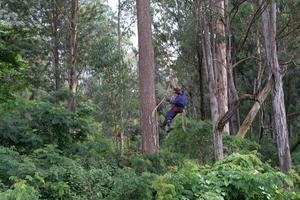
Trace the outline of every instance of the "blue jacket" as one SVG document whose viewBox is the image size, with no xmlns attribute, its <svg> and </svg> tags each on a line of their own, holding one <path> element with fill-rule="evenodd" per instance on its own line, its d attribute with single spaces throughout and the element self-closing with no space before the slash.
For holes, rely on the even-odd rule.
<svg viewBox="0 0 300 200">
<path fill-rule="evenodd" d="M 183 93 L 179 94 L 178 94 L 174 100 L 170 100 L 169 103 L 173 105 L 175 105 L 179 107 L 184 109 L 187 103 L 187 98 L 185 94 Z"/>
</svg>

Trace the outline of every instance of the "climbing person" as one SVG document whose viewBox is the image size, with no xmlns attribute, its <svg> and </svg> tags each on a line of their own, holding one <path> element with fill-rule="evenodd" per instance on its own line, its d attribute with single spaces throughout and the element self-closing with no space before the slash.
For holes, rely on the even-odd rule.
<svg viewBox="0 0 300 200">
<path fill-rule="evenodd" d="M 172 106 L 170 110 L 165 114 L 165 118 L 162 128 L 165 128 L 167 132 L 171 131 L 173 129 L 171 126 L 173 120 L 176 116 L 178 113 L 182 113 L 187 103 L 187 98 L 185 94 L 181 89 L 180 87 L 175 87 L 174 89 L 173 87 L 174 93 L 177 96 L 173 99 L 167 99 L 167 100 Z"/>
</svg>

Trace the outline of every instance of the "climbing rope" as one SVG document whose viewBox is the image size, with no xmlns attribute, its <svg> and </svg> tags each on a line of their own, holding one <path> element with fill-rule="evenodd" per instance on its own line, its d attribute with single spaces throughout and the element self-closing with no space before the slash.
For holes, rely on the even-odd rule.
<svg viewBox="0 0 300 200">
<path fill-rule="evenodd" d="M 169 82 L 167 89 L 165 91 L 163 99 L 158 103 L 160 104 L 156 104 L 158 105 L 153 109 L 152 114 L 153 119 L 155 116 L 155 114 L 160 105 L 166 100 L 167 96 L 168 93 L 170 89 L 174 89 L 176 86 L 176 85 L 173 79 L 172 78 Z"/>
<path fill-rule="evenodd" d="M 184 110 L 181 114 L 182 118 L 182 128 L 184 131 L 185 133 L 186 131 L 187 121 L 186 117 L 186 113 Z"/>
</svg>

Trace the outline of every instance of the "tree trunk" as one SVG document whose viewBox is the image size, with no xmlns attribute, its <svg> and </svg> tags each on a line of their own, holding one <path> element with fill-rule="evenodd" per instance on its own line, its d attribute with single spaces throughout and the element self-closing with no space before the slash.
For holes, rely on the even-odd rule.
<svg viewBox="0 0 300 200">
<path fill-rule="evenodd" d="M 216 25 L 216 58 L 217 80 L 217 86 L 218 90 L 217 94 L 218 100 L 219 113 L 219 117 L 222 117 L 228 110 L 228 91 L 227 74 L 226 49 L 225 27 L 224 23 L 225 13 L 225 1 L 223 0 L 215 0 L 215 6 L 217 18 Z M 229 124 L 227 123 L 224 128 L 223 131 L 229 133 Z"/>
<path fill-rule="evenodd" d="M 205 64 L 209 86 L 210 100 L 211 113 L 212 121 L 214 136 L 214 150 L 215 160 L 218 161 L 223 159 L 223 150 L 222 133 L 218 130 L 216 126 L 218 121 L 219 115 L 218 107 L 217 90 L 216 85 L 217 87 L 216 79 L 214 71 L 214 66 L 212 52 L 210 34 L 209 29 L 209 25 L 206 19 L 207 19 L 206 14 L 204 10 L 205 9 L 205 5 L 198 3 L 199 9 L 199 16 L 201 21 L 201 25 L 203 30 L 202 41 L 203 51 L 203 55 L 205 60 Z"/>
<path fill-rule="evenodd" d="M 155 72 L 154 65 L 154 52 L 152 44 L 151 20 L 150 11 L 150 0 L 136 0 L 137 8 L 138 30 L 139 61 L 139 70 L 140 92 L 140 120 L 142 136 L 142 149 L 143 153 L 154 153 L 159 151 L 159 138 L 158 134 L 156 116 L 152 116 L 152 113 L 156 106 L 155 95 L 155 80 L 154 76 Z"/>
<path fill-rule="evenodd" d="M 124 123 L 125 125 L 124 114 L 124 95 L 125 93 L 123 89 L 121 88 L 120 99 L 120 125 L 121 123 L 120 130 L 120 152 L 122 156 L 124 153 L 125 136 Z M 120 60 L 119 61 L 119 72 L 117 73 L 120 73 L 120 83 L 122 86 L 120 87 L 123 87 L 124 82 L 123 77 L 123 70 L 122 65 L 123 61 L 121 55 L 121 42 L 122 38 L 121 33 L 121 0 L 118 0 L 118 51 Z"/>
<path fill-rule="evenodd" d="M 255 94 L 260 90 L 262 82 L 263 76 L 265 69 L 265 68 L 262 62 L 261 44 L 260 40 L 260 36 L 259 31 L 257 31 L 256 36 L 257 37 L 256 41 L 256 45 L 258 61 L 258 74 L 256 80 L 255 79 L 254 91 L 253 93 Z"/>
<path fill-rule="evenodd" d="M 200 51 L 199 49 L 197 53 L 198 65 L 199 80 L 199 84 L 200 100 L 200 118 L 201 120 L 205 120 L 206 116 L 205 105 L 204 82 L 204 75 L 203 60 L 201 55 L 199 51 Z"/>
<path fill-rule="evenodd" d="M 225 25 L 226 33 L 226 40 L 227 38 L 226 44 L 227 42 L 226 49 L 226 59 L 228 78 L 228 86 L 229 84 L 228 92 L 228 96 L 230 109 L 234 108 L 234 104 L 239 98 L 238 93 L 235 84 L 235 76 L 234 70 L 232 64 L 233 63 L 232 56 L 232 39 L 230 21 L 230 15 L 229 2 L 230 1 L 226 0 L 224 2 L 225 9 L 225 13 L 226 27 Z M 235 113 L 232 116 L 229 121 L 229 125 L 230 133 L 235 135 L 238 131 L 239 127 L 239 109 L 237 109 Z"/>
<path fill-rule="evenodd" d="M 266 10 L 262 13 L 262 17 L 263 33 L 267 57 L 267 63 L 270 67 L 271 78 L 273 82 L 272 93 L 272 104 L 274 120 L 274 124 L 275 132 L 277 139 L 277 143 L 278 153 L 280 164 L 280 168 L 282 172 L 287 173 L 291 168 L 291 160 L 289 144 L 288 135 L 285 106 L 284 101 L 284 95 L 282 77 L 282 73 L 278 61 L 276 41 L 276 3 L 272 3 L 270 7 L 268 6 Z"/>
<path fill-rule="evenodd" d="M 55 86 L 56 90 L 62 89 L 61 88 L 60 70 L 59 68 L 59 43 L 58 24 L 58 18 L 59 14 L 58 13 L 58 9 L 55 1 L 53 1 L 52 8 L 52 30 L 53 48 L 53 56 L 54 72 Z"/>
<path fill-rule="evenodd" d="M 78 82 L 76 74 L 77 54 L 77 18 L 78 4 L 78 0 L 72 0 L 71 11 L 70 27 L 71 37 L 71 65 L 69 71 L 69 88 L 71 93 L 71 97 L 69 99 L 68 105 L 69 109 L 71 112 L 75 112 L 76 110 L 76 99 L 77 82 Z"/>
<path fill-rule="evenodd" d="M 237 136 L 244 138 L 246 134 L 250 128 L 255 118 L 263 103 L 269 94 L 271 90 L 272 86 L 272 82 L 273 81 L 269 80 L 266 85 L 260 93 L 258 94 L 256 102 L 255 102 L 250 111 L 247 115 L 242 124 L 238 132 Z"/>
</svg>

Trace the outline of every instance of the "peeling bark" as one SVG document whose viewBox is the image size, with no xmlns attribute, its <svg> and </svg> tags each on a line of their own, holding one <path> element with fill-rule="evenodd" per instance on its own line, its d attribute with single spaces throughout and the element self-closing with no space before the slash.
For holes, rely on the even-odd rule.
<svg viewBox="0 0 300 200">
<path fill-rule="evenodd" d="M 279 65 L 278 60 L 276 40 L 276 3 L 271 3 L 271 5 L 266 8 L 262 15 L 263 33 L 265 44 L 267 59 L 267 63 L 270 68 L 271 77 L 273 82 L 272 93 L 272 104 L 274 120 L 274 130 L 276 135 L 277 141 L 278 154 L 279 158 L 280 168 L 283 173 L 287 173 L 291 168 L 292 163 L 291 162 L 290 147 L 289 149 L 288 131 L 286 117 L 286 113 L 284 101 L 284 95 L 282 77 L 282 71 Z"/>
<path fill-rule="evenodd" d="M 198 4 L 200 21 L 201 21 L 201 26 L 203 30 L 202 39 L 203 56 L 204 58 L 205 68 L 208 80 L 209 88 L 210 100 L 211 114 L 213 127 L 214 137 L 214 150 L 215 160 L 218 161 L 223 159 L 223 149 L 222 132 L 219 131 L 216 126 L 218 121 L 219 115 L 218 105 L 217 92 L 217 84 L 215 75 L 214 70 L 214 65 L 212 51 L 211 41 L 210 37 L 209 26 L 204 9 L 204 5 L 202 4 Z"/>
<path fill-rule="evenodd" d="M 217 86 L 218 90 L 217 94 L 219 111 L 219 115 L 220 117 L 224 115 L 228 110 L 228 93 L 227 72 L 226 47 L 226 42 L 225 27 L 224 23 L 225 13 L 225 1 L 223 0 L 215 0 L 215 6 L 217 18 L 216 23 L 216 58 L 217 80 Z M 223 131 L 229 133 L 229 124 L 227 123 L 224 127 Z"/>
</svg>

